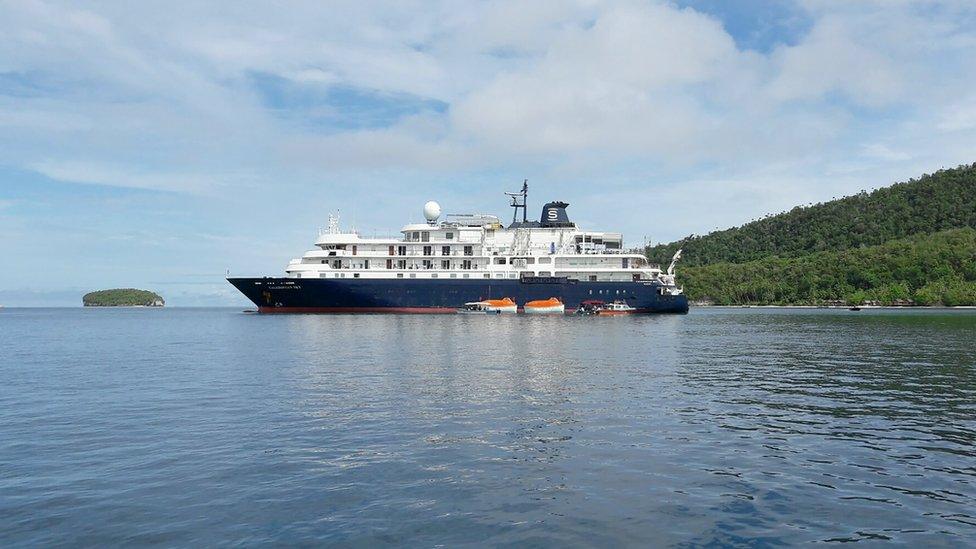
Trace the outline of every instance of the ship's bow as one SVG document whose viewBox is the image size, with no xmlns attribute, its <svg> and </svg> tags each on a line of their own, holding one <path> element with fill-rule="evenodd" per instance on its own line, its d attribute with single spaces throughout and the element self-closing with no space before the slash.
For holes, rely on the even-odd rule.
<svg viewBox="0 0 976 549">
<path fill-rule="evenodd" d="M 227 278 L 227 281 L 240 291 L 247 298 L 258 307 L 262 307 L 264 303 L 262 292 L 263 285 L 261 283 L 263 279 L 259 278 Z"/>
</svg>

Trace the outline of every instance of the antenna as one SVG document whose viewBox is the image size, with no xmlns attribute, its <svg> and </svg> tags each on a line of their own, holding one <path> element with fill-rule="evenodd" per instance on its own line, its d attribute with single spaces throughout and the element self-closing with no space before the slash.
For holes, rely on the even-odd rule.
<svg viewBox="0 0 976 549">
<path fill-rule="evenodd" d="M 523 215 L 523 223 L 527 223 L 527 213 L 526 209 L 527 191 L 527 180 L 525 178 L 521 192 L 514 193 L 506 192 L 505 194 L 511 198 L 511 205 L 514 209 L 513 216 L 513 226 L 517 221 L 517 215 L 520 208 L 522 209 Z"/>
</svg>

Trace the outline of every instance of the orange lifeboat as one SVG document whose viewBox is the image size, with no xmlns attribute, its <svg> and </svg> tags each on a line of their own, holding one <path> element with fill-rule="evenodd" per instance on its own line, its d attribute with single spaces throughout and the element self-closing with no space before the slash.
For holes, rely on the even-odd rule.
<svg viewBox="0 0 976 549">
<path fill-rule="evenodd" d="M 507 297 L 502 299 L 490 299 L 481 301 L 487 311 L 496 311 L 500 313 L 517 313 L 517 304 L 510 298 Z"/>
<path fill-rule="evenodd" d="M 546 300 L 538 300 L 530 301 L 525 304 L 524 310 L 526 314 L 565 314 L 565 306 L 557 297 L 552 297 Z"/>
</svg>

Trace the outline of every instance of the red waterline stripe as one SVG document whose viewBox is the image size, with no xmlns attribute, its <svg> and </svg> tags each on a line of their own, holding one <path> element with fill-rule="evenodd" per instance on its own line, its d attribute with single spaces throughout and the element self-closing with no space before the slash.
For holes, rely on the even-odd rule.
<svg viewBox="0 0 976 549">
<path fill-rule="evenodd" d="M 456 308 L 433 307 L 311 307 L 258 307 L 260 313 L 286 314 L 331 313 L 345 314 L 354 313 L 375 313 L 398 314 L 449 314 L 458 312 Z M 637 309 L 630 314 L 646 314 L 656 312 L 649 309 Z M 573 314 L 568 309 L 565 314 Z M 524 312 L 520 307 L 519 312 Z"/>
<path fill-rule="evenodd" d="M 259 313 L 388 313 L 411 314 L 439 314 L 456 313 L 457 308 L 435 307 L 320 307 L 259 307 Z"/>
</svg>

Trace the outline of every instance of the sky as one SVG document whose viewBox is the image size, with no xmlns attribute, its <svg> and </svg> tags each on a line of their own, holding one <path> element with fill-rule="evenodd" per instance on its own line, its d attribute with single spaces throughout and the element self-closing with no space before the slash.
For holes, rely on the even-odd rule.
<svg viewBox="0 0 976 549">
<path fill-rule="evenodd" d="M 404 223 L 421 221 L 424 202 L 437 199 L 445 212 L 510 215 L 504 194 L 530 182 L 530 215 L 537 215 L 546 200 L 567 200 L 571 218 L 586 229 L 624 232 L 627 245 L 667 241 L 733 226 L 774 213 L 976 161 L 976 2 L 966 1 L 844 0 L 528 1 L 270 2 L 53 2 L 42 0 L 0 0 L 0 305 L 77 306 L 86 290 L 133 286 L 161 292 L 169 305 L 248 305 L 223 278 L 232 275 L 281 275 L 288 260 L 309 249 L 331 211 L 340 211 L 343 226 L 370 235 L 395 234 Z"/>
</svg>

